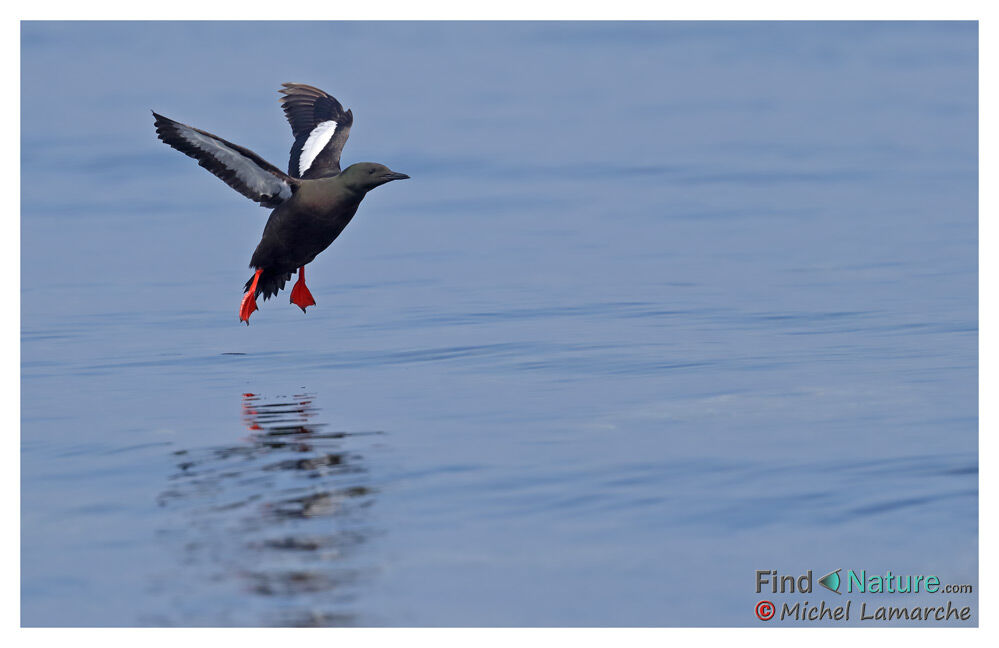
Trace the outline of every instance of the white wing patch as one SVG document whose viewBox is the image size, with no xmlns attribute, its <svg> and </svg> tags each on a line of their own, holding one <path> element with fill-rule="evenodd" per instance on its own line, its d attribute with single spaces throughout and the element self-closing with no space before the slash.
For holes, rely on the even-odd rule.
<svg viewBox="0 0 999 648">
<path fill-rule="evenodd" d="M 337 122 L 331 120 L 319 123 L 311 132 L 303 146 L 299 159 L 299 177 L 303 177 L 311 166 L 315 159 L 331 140 L 337 128 Z"/>
<path fill-rule="evenodd" d="M 271 196 L 275 195 L 285 200 L 289 199 L 292 195 L 291 187 L 285 182 L 269 172 L 261 168 L 250 159 L 217 140 L 197 132 L 176 122 L 175 127 L 184 139 L 197 148 L 205 152 L 233 171 L 237 176 L 247 187 L 263 196 Z"/>
</svg>

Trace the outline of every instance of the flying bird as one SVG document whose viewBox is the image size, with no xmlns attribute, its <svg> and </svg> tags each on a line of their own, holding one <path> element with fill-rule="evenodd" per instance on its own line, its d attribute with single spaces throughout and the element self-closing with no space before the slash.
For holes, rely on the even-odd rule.
<svg viewBox="0 0 999 648">
<path fill-rule="evenodd" d="M 257 308 L 256 297 L 262 295 L 264 300 L 277 295 L 297 269 L 298 276 L 289 300 L 304 310 L 316 303 L 305 282 L 305 266 L 336 239 L 353 217 L 367 192 L 390 181 L 410 178 L 406 174 L 394 172 L 384 165 L 367 162 L 354 164 L 341 171 L 340 156 L 353 122 L 353 115 L 333 97 L 320 89 L 305 84 L 283 83 L 280 101 L 295 138 L 290 154 L 288 173 L 283 172 L 253 152 L 210 133 L 175 121 L 154 112 L 156 131 L 160 140 L 192 158 L 235 190 L 265 207 L 273 209 L 250 261 L 254 274 L 246 283 L 239 311 L 240 321 L 249 323 L 249 317 Z"/>
</svg>

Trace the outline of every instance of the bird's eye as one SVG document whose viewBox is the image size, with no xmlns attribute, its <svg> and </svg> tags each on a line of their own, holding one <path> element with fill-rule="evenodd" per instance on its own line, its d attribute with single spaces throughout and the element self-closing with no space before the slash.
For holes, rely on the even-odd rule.
<svg viewBox="0 0 999 648">
<path fill-rule="evenodd" d="M 374 174 L 375 170 L 374 169 L 370 169 L 369 172 L 369 174 Z"/>
</svg>

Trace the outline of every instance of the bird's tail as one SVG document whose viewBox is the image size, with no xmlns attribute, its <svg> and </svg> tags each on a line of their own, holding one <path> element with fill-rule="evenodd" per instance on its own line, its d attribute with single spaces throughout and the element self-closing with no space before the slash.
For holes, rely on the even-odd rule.
<svg viewBox="0 0 999 648">
<path fill-rule="evenodd" d="M 273 272 L 265 269 L 261 274 L 258 282 L 255 297 L 261 297 L 266 300 L 273 296 L 275 296 L 281 291 L 292 276 L 291 272 L 285 273 Z M 244 293 L 250 290 L 253 280 L 253 276 L 244 284 Z"/>
</svg>

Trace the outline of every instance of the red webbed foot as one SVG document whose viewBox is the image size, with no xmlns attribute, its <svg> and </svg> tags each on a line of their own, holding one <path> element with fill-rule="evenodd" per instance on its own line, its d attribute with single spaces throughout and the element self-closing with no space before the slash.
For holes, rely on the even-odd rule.
<svg viewBox="0 0 999 648">
<path fill-rule="evenodd" d="M 307 307 L 315 305 L 316 303 L 311 293 L 307 287 L 305 282 L 304 269 L 302 265 L 299 270 L 299 277 L 291 292 L 290 302 L 300 307 L 305 313 Z"/>
<path fill-rule="evenodd" d="M 250 287 L 243 297 L 239 313 L 240 321 L 245 322 L 248 326 L 250 315 L 257 310 L 257 306 L 255 298 L 258 282 L 263 269 L 258 269 L 255 274 Z"/>
</svg>

